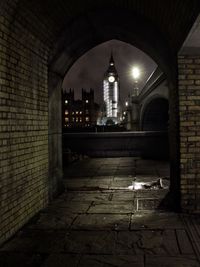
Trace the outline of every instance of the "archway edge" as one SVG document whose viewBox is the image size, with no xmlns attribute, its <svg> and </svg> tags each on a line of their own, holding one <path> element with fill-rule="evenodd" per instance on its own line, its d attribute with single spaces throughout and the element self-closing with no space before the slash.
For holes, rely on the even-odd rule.
<svg viewBox="0 0 200 267">
<path fill-rule="evenodd" d="M 110 40 L 115 39 L 128 43 L 140 49 L 152 58 L 158 65 L 165 74 L 169 90 L 169 99 L 170 121 L 169 134 L 170 146 L 171 186 L 172 202 L 176 203 L 176 209 L 179 209 L 180 197 L 179 156 L 179 121 L 178 116 L 172 114 L 178 114 L 177 70 L 176 53 L 171 49 L 167 40 L 157 27 L 150 22 L 147 18 L 140 16 L 126 10 L 106 10 L 102 11 L 99 11 L 85 14 L 76 18 L 64 30 L 60 37 L 57 41 L 49 59 L 49 71 L 57 74 L 57 76 L 64 79 L 64 76 L 77 59 L 91 49 L 100 44 Z"/>
<path fill-rule="evenodd" d="M 64 77 L 67 72 L 77 59 L 79 58 L 88 51 L 98 45 L 107 41 L 115 39 L 121 41 L 131 44 L 144 52 L 154 60 L 166 74 L 167 78 L 170 82 L 175 83 L 176 79 L 176 57 L 171 50 L 167 40 L 156 26 L 146 18 L 133 13 L 128 10 L 124 9 L 117 10 L 115 7 L 114 11 L 110 9 L 90 12 L 80 16 L 73 20 L 64 30 L 56 43 L 49 59 L 49 69 L 54 72 Z"/>
</svg>

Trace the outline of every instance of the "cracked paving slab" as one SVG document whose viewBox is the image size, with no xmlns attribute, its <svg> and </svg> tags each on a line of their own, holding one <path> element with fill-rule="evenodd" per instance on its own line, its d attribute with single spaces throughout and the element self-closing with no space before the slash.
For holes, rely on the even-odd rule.
<svg viewBox="0 0 200 267">
<path fill-rule="evenodd" d="M 116 233 L 113 231 L 71 231 L 65 234 L 65 251 L 69 253 L 84 253 L 89 254 L 87 253 L 104 254 L 114 254 L 115 250 L 115 243 Z"/>
<path fill-rule="evenodd" d="M 67 202 L 63 201 L 58 203 L 57 203 L 54 205 L 49 206 L 48 208 L 43 211 L 44 212 L 48 212 L 53 214 L 55 211 L 55 213 L 59 211 L 60 209 L 61 214 L 63 213 L 67 214 L 66 215 L 71 213 L 75 214 L 79 213 L 83 213 L 87 212 L 87 211 L 91 205 L 92 201 L 85 201 L 79 202 L 75 201 Z"/>
<path fill-rule="evenodd" d="M 71 228 L 74 229 L 94 230 L 124 230 L 128 230 L 130 222 L 130 215 L 112 214 L 82 214 L 77 217 L 73 224 Z"/>
<path fill-rule="evenodd" d="M 144 267 L 144 261 L 143 257 L 139 256 L 124 256 L 114 255 L 116 256 L 100 255 L 91 256 L 87 255 L 89 256 L 84 256 L 80 263 L 79 267 L 113 267 L 128 267 L 132 266 L 137 267 Z"/>
<path fill-rule="evenodd" d="M 120 202 L 94 202 L 93 205 L 91 205 L 88 211 L 88 213 L 99 213 L 106 214 L 104 213 L 112 214 L 116 214 L 114 213 L 121 214 L 128 214 L 133 212 L 134 208 L 134 206 L 132 202 L 128 203 L 126 202 L 122 202 L 122 201 Z"/>
<path fill-rule="evenodd" d="M 78 215 L 69 212 L 68 210 L 63 209 L 59 208 L 61 209 L 56 209 L 51 215 L 51 217 L 49 213 L 41 212 L 38 216 L 37 220 L 28 226 L 26 227 L 29 229 L 45 229 L 43 230 L 51 229 L 58 230 L 67 229 L 69 228 L 76 217 Z"/>
<path fill-rule="evenodd" d="M 147 228 L 154 229 L 174 229 L 174 226 L 176 226 L 176 229 L 183 229 L 184 227 L 183 223 L 181 219 L 178 214 L 174 213 L 166 212 L 145 212 L 147 213 L 142 212 L 138 212 L 132 215 L 131 216 L 131 230 L 142 229 L 149 229 Z"/>
<path fill-rule="evenodd" d="M 155 182 L 165 174 L 169 176 L 169 164 L 165 162 L 150 161 L 133 158 L 108 158 L 104 159 L 86 159 L 71 165 L 65 174 L 64 182 L 66 189 L 64 193 L 55 200 L 35 217 L 9 241 L 0 248 L 0 267 L 14 267 L 18 266 L 29 267 L 59 267 L 64 266 L 75 267 L 107 267 L 111 266 L 120 267 L 132 266 L 141 267 L 196 267 L 200 265 L 197 260 L 196 251 L 192 242 L 191 231 L 195 237 L 199 234 L 199 224 L 192 219 L 192 228 L 190 232 L 181 216 L 175 213 L 157 210 L 163 207 L 159 204 L 167 202 L 170 195 L 168 189 L 157 189 L 131 190 L 126 188 L 135 178 L 135 172 L 142 173 L 136 176 L 136 182 L 143 182 L 150 183 Z M 189 216 L 186 224 L 190 224 Z"/>
<path fill-rule="evenodd" d="M 155 255 L 178 255 L 180 254 L 178 246 L 176 241 L 176 237 L 174 232 L 170 230 L 146 230 L 144 231 L 122 231 L 118 232 L 117 237 L 116 250 L 118 254 L 127 255 L 133 255 L 133 254 L 137 255 L 139 254 L 146 255 L 150 254 Z"/>
<path fill-rule="evenodd" d="M 50 254 L 47 258 L 43 263 L 41 267 L 73 267 L 77 267 L 80 261 L 81 257 L 81 255 L 74 255 L 68 254 L 62 253 L 64 254 Z"/>
<path fill-rule="evenodd" d="M 200 264 L 195 257 L 193 257 L 185 255 L 184 256 L 168 257 L 154 255 L 152 256 L 148 255 L 147 254 L 145 267 L 153 267 L 157 266 L 168 267 L 199 267 L 200 265 Z"/>
</svg>

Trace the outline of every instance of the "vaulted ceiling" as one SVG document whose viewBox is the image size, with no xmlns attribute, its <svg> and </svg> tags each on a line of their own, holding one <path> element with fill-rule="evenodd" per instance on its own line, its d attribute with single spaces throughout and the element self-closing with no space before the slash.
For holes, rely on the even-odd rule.
<svg viewBox="0 0 200 267">
<path fill-rule="evenodd" d="M 88 0 L 43 0 L 20 0 L 20 11 L 24 13 L 24 23 L 31 24 L 31 28 L 35 35 L 39 34 L 40 30 L 45 29 L 47 34 L 42 37 L 50 42 L 51 42 L 56 40 L 65 28 L 80 16 L 89 16 L 89 14 L 98 10 L 103 14 L 105 10 L 125 9 L 131 11 L 134 17 L 136 15 L 144 18 L 160 30 L 174 49 L 178 49 L 181 45 L 199 12 L 200 6 L 199 0 L 169 0 L 165 1 L 155 0 L 94 0 L 96 1 Z M 39 20 L 41 28 L 37 27 L 38 23 L 33 24 L 35 20 Z"/>
<path fill-rule="evenodd" d="M 48 44 L 51 50 L 50 64 L 65 65 L 67 58 L 66 54 L 73 55 L 79 49 L 76 56 L 77 57 L 86 52 L 89 48 L 109 39 L 119 39 L 130 42 L 151 55 L 151 50 L 157 50 L 165 43 L 165 47 L 159 54 L 170 54 L 175 55 L 182 45 L 200 10 L 200 0 L 168 0 L 164 1 L 158 0 L 71 0 L 18 0 L 16 12 L 16 19 L 19 13 L 20 23 L 24 24 L 28 28 L 32 35 L 37 37 L 44 43 Z M 86 38 L 90 42 L 90 46 L 82 41 Z M 131 40 L 131 34 L 136 36 Z"/>
</svg>

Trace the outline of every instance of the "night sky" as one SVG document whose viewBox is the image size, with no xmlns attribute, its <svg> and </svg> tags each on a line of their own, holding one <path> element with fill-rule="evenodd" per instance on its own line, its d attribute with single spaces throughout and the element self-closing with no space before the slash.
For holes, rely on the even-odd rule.
<svg viewBox="0 0 200 267">
<path fill-rule="evenodd" d="M 138 82 L 139 89 L 142 89 L 150 75 L 154 71 L 157 66 L 156 64 L 149 56 L 133 46 L 123 42 L 115 40 L 111 40 L 95 47 L 89 51 L 77 60 L 68 72 L 64 80 L 63 85 L 63 89 L 67 90 L 70 88 L 74 89 L 75 93 L 75 98 L 80 100 L 81 96 L 81 92 L 82 88 L 89 90 L 90 88 L 94 89 L 95 95 L 95 101 L 101 104 L 103 101 L 103 80 L 104 74 L 108 68 L 111 51 L 113 54 L 115 64 L 120 80 L 120 90 L 121 100 L 124 101 L 127 99 L 129 93 L 133 87 L 133 79 L 130 73 L 132 66 L 138 66 L 141 70 L 141 76 Z"/>
</svg>

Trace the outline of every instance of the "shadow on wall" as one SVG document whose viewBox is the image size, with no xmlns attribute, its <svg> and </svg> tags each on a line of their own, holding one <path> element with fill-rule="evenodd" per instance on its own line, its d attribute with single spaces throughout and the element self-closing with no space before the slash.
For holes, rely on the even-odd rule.
<svg viewBox="0 0 200 267">
<path fill-rule="evenodd" d="M 141 127 L 143 131 L 168 131 L 169 121 L 169 104 L 167 99 L 163 98 L 155 98 L 157 99 L 153 99 L 146 107 L 143 115 L 142 122 L 142 127 Z"/>
</svg>

